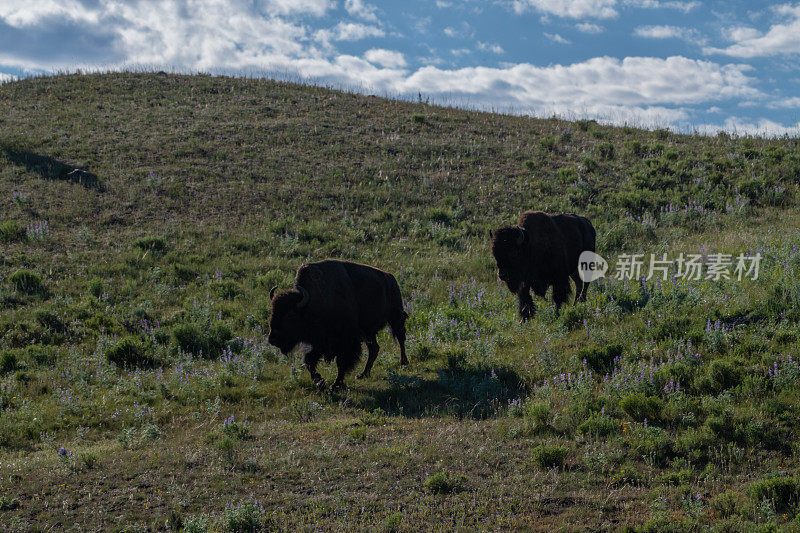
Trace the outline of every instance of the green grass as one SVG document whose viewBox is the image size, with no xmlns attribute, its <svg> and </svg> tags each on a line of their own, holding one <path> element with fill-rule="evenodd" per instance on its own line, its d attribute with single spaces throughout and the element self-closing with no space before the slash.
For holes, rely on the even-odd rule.
<svg viewBox="0 0 800 533">
<path fill-rule="evenodd" d="M 798 524 L 797 445 L 800 367 L 799 215 L 800 151 L 797 140 L 689 135 L 465 111 L 264 80 L 124 73 L 28 78 L 0 87 L 0 529 L 164 529 L 231 531 L 266 529 L 614 529 L 793 528 Z M 398 347 L 386 332 L 372 375 L 335 394 L 318 393 L 297 356 L 283 357 L 266 343 L 270 287 L 288 287 L 301 263 L 330 256 L 370 263 L 396 274 L 408 308 L 410 369 L 400 369 Z M 608 259 L 620 252 L 763 254 L 758 281 L 605 281 L 592 284 L 587 302 L 561 310 L 539 300 L 535 321 L 519 324 L 514 299 L 497 281 L 487 236 L 490 229 L 514 222 L 524 209 L 580 213 L 592 219 L 598 231 L 599 252 Z M 336 369 L 321 365 L 328 382 Z"/>
</svg>

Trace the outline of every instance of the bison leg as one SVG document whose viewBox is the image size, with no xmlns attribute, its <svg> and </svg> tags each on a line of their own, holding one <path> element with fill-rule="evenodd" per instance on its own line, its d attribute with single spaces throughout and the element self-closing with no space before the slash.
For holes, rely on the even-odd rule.
<svg viewBox="0 0 800 533">
<path fill-rule="evenodd" d="M 390 327 L 393 335 L 397 341 L 400 347 L 401 358 L 400 362 L 402 366 L 408 366 L 409 362 L 406 355 L 405 343 L 406 337 L 406 333 L 405 322 L 406 318 L 404 314 L 401 319 L 390 321 Z"/>
<path fill-rule="evenodd" d="M 556 306 L 556 313 L 558 314 L 560 310 L 561 305 L 567 302 L 569 295 L 570 290 L 569 279 L 565 278 L 566 279 L 560 280 L 553 285 L 553 299 Z"/>
<path fill-rule="evenodd" d="M 366 344 L 368 352 L 368 358 L 364 369 L 357 379 L 362 379 L 369 376 L 373 365 L 376 359 L 378 354 L 379 348 L 376 337 L 372 336 L 371 338 L 367 339 Z"/>
<path fill-rule="evenodd" d="M 518 294 L 519 313 L 520 317 L 523 322 L 530 320 L 535 314 L 535 305 L 529 291 L 527 286 L 523 285 Z"/>
<path fill-rule="evenodd" d="M 347 373 L 354 367 L 361 355 L 361 340 L 358 335 L 354 335 L 352 342 L 347 341 L 342 343 L 337 349 L 336 357 L 337 375 L 335 382 L 331 385 L 331 391 L 344 387 L 344 379 Z"/>
<path fill-rule="evenodd" d="M 324 378 L 318 373 L 316 368 L 319 361 L 322 357 L 321 353 L 314 349 L 304 355 L 304 363 L 310 374 L 312 380 L 318 388 L 324 388 L 325 384 Z"/>
</svg>

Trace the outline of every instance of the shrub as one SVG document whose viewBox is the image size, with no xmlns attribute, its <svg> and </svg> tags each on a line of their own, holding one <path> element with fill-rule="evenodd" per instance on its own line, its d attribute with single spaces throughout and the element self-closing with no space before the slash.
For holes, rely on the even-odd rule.
<svg viewBox="0 0 800 533">
<path fill-rule="evenodd" d="M 26 235 L 26 230 L 17 220 L 9 220 L 0 223 L 0 242 L 8 243 L 23 240 Z"/>
<path fill-rule="evenodd" d="M 593 413 L 579 426 L 578 431 L 586 437 L 591 437 L 596 438 L 610 435 L 616 432 L 618 428 L 618 424 L 617 421 L 610 417 L 597 413 Z"/>
<path fill-rule="evenodd" d="M 548 152 L 553 152 L 556 147 L 556 141 L 554 137 L 550 136 L 544 136 L 539 142 L 540 147 L 544 150 Z"/>
<path fill-rule="evenodd" d="M 614 159 L 615 155 L 615 149 L 614 145 L 610 142 L 602 142 L 597 145 L 597 149 L 598 155 L 601 159 L 609 160 Z"/>
<path fill-rule="evenodd" d="M 608 374 L 612 372 L 614 368 L 616 359 L 622 357 L 623 351 L 623 346 L 617 342 L 603 346 L 584 348 L 578 351 L 577 355 L 580 360 L 585 360 L 589 368 L 598 373 L 603 374 Z"/>
<path fill-rule="evenodd" d="M 626 148 L 633 156 L 637 157 L 641 157 L 647 154 L 648 149 L 646 145 L 643 145 L 640 141 L 636 140 L 627 140 L 623 143 Z"/>
<path fill-rule="evenodd" d="M 133 241 L 133 246 L 138 248 L 143 251 L 163 251 L 167 249 L 167 243 L 165 237 L 155 236 L 144 236 L 146 237 L 141 237 Z"/>
<path fill-rule="evenodd" d="M 230 507 L 226 509 L 222 517 L 222 521 L 223 531 L 233 533 L 244 533 L 260 531 L 264 530 L 266 515 L 264 508 L 259 504 L 257 500 L 251 499 L 244 503 L 235 507 Z"/>
<path fill-rule="evenodd" d="M 577 170 L 573 167 L 563 167 L 558 170 L 557 174 L 558 178 L 561 183 L 570 183 L 575 182 L 579 178 Z"/>
<path fill-rule="evenodd" d="M 663 402 L 658 397 L 648 396 L 642 393 L 634 393 L 623 398 L 620 402 L 620 406 L 634 421 L 642 422 L 646 419 L 650 421 L 654 421 L 660 418 Z"/>
<path fill-rule="evenodd" d="M 210 284 L 212 289 L 216 295 L 225 300 L 232 300 L 241 293 L 238 285 L 235 281 L 228 279 L 214 279 Z"/>
<path fill-rule="evenodd" d="M 14 287 L 19 291 L 28 294 L 33 294 L 42 292 L 44 288 L 42 278 L 40 275 L 28 270 L 20 269 L 9 276 L 9 280 Z"/>
<path fill-rule="evenodd" d="M 769 478 L 757 481 L 748 487 L 748 495 L 758 503 L 767 500 L 773 504 L 776 512 L 780 513 L 793 512 L 797 507 L 800 502 L 800 477 L 776 476 Z"/>
<path fill-rule="evenodd" d="M 0 496 L 0 511 L 9 511 L 17 509 L 20 507 L 20 503 L 19 499 L 15 498 L 10 498 L 6 496 Z"/>
<path fill-rule="evenodd" d="M 104 289 L 104 285 L 102 280 L 96 277 L 89 281 L 88 287 L 89 293 L 97 298 L 99 298 L 103 293 Z"/>
<path fill-rule="evenodd" d="M 731 490 L 727 490 L 719 494 L 711 501 L 711 507 L 720 517 L 725 518 L 730 517 L 736 514 L 741 505 L 739 494 Z"/>
<path fill-rule="evenodd" d="M 187 322 L 176 325 L 172 330 L 173 337 L 180 348 L 197 356 L 202 356 L 208 358 L 217 358 L 227 346 L 233 337 L 230 327 L 224 322 L 217 321 L 207 326 L 192 322 Z"/>
<path fill-rule="evenodd" d="M 184 533 L 206 533 L 209 531 L 210 519 L 207 514 L 201 513 L 201 514 L 190 517 L 184 520 L 183 529 Z"/>
<path fill-rule="evenodd" d="M 16 354 L 12 352 L 3 352 L 0 356 L 0 374 L 4 374 L 12 372 L 16 370 L 18 366 L 18 360 Z"/>
<path fill-rule="evenodd" d="M 426 122 L 426 117 L 424 114 L 416 113 L 411 115 L 412 121 L 419 124 L 422 124 Z"/>
<path fill-rule="evenodd" d="M 532 454 L 532 459 L 535 465 L 541 468 L 555 468 L 553 467 L 563 468 L 565 460 L 569 450 L 564 446 L 558 445 L 552 445 L 542 444 L 533 449 Z"/>
<path fill-rule="evenodd" d="M 445 471 L 440 471 L 427 479 L 424 483 L 424 487 L 430 492 L 434 494 L 446 494 L 458 492 L 464 489 L 467 481 L 466 476 L 459 474 L 455 474 Z"/>
<path fill-rule="evenodd" d="M 127 336 L 120 340 L 106 351 L 106 355 L 107 359 L 118 367 L 127 369 L 136 368 L 154 368 L 158 365 L 158 361 L 148 353 L 147 349 L 138 338 L 131 336 Z"/>
<path fill-rule="evenodd" d="M 581 163 L 585 172 L 587 173 L 591 173 L 595 172 L 599 169 L 599 165 L 595 159 L 588 155 L 587 155 L 582 158 Z"/>
<path fill-rule="evenodd" d="M 48 309 L 39 309 L 34 314 L 36 321 L 42 326 L 55 333 L 62 333 L 66 330 L 66 326 L 54 312 Z"/>
<path fill-rule="evenodd" d="M 739 384 L 742 378 L 740 369 L 731 361 L 724 359 L 716 359 L 707 366 L 704 373 L 697 377 L 694 385 L 697 390 L 714 394 L 716 394 Z"/>
</svg>

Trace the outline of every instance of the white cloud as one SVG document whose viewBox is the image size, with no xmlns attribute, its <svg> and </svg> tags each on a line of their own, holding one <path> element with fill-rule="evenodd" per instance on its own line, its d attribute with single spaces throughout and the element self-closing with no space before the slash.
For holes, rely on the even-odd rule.
<svg viewBox="0 0 800 533">
<path fill-rule="evenodd" d="M 371 63 L 390 68 L 404 68 L 407 64 L 404 55 L 400 52 L 391 50 L 381 49 L 370 49 L 364 55 L 365 59 Z"/>
<path fill-rule="evenodd" d="M 98 10 L 85 7 L 81 2 L 74 0 L 27 0 L 23 2 L 11 2 L 7 1 L 0 3 L 0 20 L 13 27 L 22 27 L 34 25 L 43 19 L 56 17 L 72 21 L 91 23 L 97 23 L 99 16 Z"/>
<path fill-rule="evenodd" d="M 618 13 L 614 8 L 617 2 L 616 0 L 514 0 L 512 6 L 515 12 L 520 13 L 530 10 L 534 10 L 542 13 L 555 15 L 560 17 L 577 18 L 603 18 L 603 19 L 616 17 Z"/>
<path fill-rule="evenodd" d="M 667 25 L 659 25 L 655 26 L 640 26 L 634 29 L 634 35 L 645 38 L 662 39 L 674 38 L 697 44 L 702 44 L 707 41 L 701 36 L 697 30 L 690 28 L 685 28 Z"/>
<path fill-rule="evenodd" d="M 800 109 L 800 97 L 788 97 L 776 101 L 770 102 L 766 107 L 773 109 L 785 108 L 789 108 Z"/>
<path fill-rule="evenodd" d="M 688 13 L 697 7 L 701 5 L 699 1 L 676 1 L 644 0 L 625 0 L 624 3 L 632 7 L 638 8 L 661 9 L 672 9 Z"/>
<path fill-rule="evenodd" d="M 500 55 L 505 53 L 504 49 L 498 44 L 494 43 L 494 44 L 490 43 L 478 42 L 476 46 L 478 50 L 490 52 Z"/>
<path fill-rule="evenodd" d="M 345 10 L 352 16 L 359 17 L 367 21 L 378 23 L 378 18 L 376 14 L 377 8 L 370 4 L 364 3 L 363 0 L 345 0 Z"/>
<path fill-rule="evenodd" d="M 552 34 L 545 32 L 542 34 L 547 38 L 557 43 L 562 44 L 571 44 L 571 42 L 560 35 L 558 34 Z"/>
<path fill-rule="evenodd" d="M 314 36 L 316 40 L 329 47 L 332 41 L 356 41 L 371 37 L 381 37 L 385 35 L 385 31 L 376 26 L 367 25 L 359 23 L 347 22 L 340 22 L 332 28 L 319 30 L 315 32 Z"/>
<path fill-rule="evenodd" d="M 520 13 L 532 10 L 549 15 L 555 15 L 561 17 L 579 19 L 592 18 L 605 19 L 614 18 L 619 15 L 618 7 L 626 7 L 644 9 L 672 9 L 688 13 L 700 5 L 699 1 L 623 0 L 512 0 L 511 5 L 515 12 Z"/>
<path fill-rule="evenodd" d="M 443 31 L 446 36 L 453 38 L 463 38 L 472 37 L 475 33 L 473 28 L 466 22 L 462 22 L 458 27 L 446 27 Z"/>
<path fill-rule="evenodd" d="M 724 131 L 735 134 L 740 135 L 767 137 L 782 137 L 787 135 L 794 137 L 800 136 L 800 122 L 795 123 L 794 125 L 786 126 L 768 119 L 761 119 L 755 122 L 743 120 L 736 117 L 732 117 L 725 120 L 722 125 L 705 124 L 695 127 L 695 130 L 703 134 L 714 134 Z"/>
<path fill-rule="evenodd" d="M 17 77 L 12 75 L 0 72 L 0 84 L 7 82 L 13 81 L 17 79 Z"/>
<path fill-rule="evenodd" d="M 590 23 L 576 23 L 576 28 L 580 31 L 587 34 L 598 34 L 603 32 L 604 28 L 596 24 Z"/>
<path fill-rule="evenodd" d="M 474 105 L 495 106 L 500 102 L 507 108 L 520 109 L 548 109 L 560 113 L 623 115 L 625 109 L 634 109 L 637 113 L 663 116 L 673 120 L 685 118 L 685 110 L 671 109 L 665 106 L 681 106 L 738 97 L 753 98 L 762 97 L 761 93 L 752 87 L 753 80 L 744 73 L 750 69 L 745 65 L 729 65 L 721 66 L 711 62 L 678 57 L 665 58 L 631 57 L 621 60 L 608 57 L 598 57 L 580 63 L 542 67 L 526 64 L 520 64 L 504 68 L 472 67 L 453 70 L 444 70 L 434 67 L 423 67 L 401 81 L 396 92 L 442 94 L 465 99 Z"/>
<path fill-rule="evenodd" d="M 761 32 L 754 28 L 741 26 L 727 28 L 723 33 L 728 40 L 735 42 L 754 39 L 760 36 Z"/>
<path fill-rule="evenodd" d="M 772 25 L 766 32 L 762 34 L 754 29 L 746 27 L 737 27 L 728 30 L 727 36 L 736 43 L 724 48 L 709 47 L 704 49 L 704 53 L 711 54 L 722 54 L 735 57 L 748 58 L 781 55 L 800 54 L 800 4 L 793 6 L 789 4 L 782 5 L 773 7 L 775 14 L 782 19 L 789 19 L 786 23 Z"/>
</svg>

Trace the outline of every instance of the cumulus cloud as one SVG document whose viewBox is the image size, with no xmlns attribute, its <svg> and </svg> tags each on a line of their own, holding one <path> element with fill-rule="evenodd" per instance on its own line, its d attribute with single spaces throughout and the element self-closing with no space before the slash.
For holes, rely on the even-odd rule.
<svg viewBox="0 0 800 533">
<path fill-rule="evenodd" d="M 12 75 L 0 72 L 0 84 L 7 82 L 16 80 L 17 78 L 18 77 Z"/>
<path fill-rule="evenodd" d="M 739 135 L 743 135 L 767 137 L 800 136 L 800 122 L 787 126 L 778 123 L 768 119 L 762 119 L 755 121 L 749 121 L 740 119 L 736 117 L 732 117 L 725 120 L 722 125 L 704 124 L 695 128 L 699 133 L 708 134 L 714 134 L 724 131 Z"/>
<path fill-rule="evenodd" d="M 800 97 L 787 97 L 768 103 L 766 107 L 773 109 L 778 109 L 789 108 L 800 109 Z"/>
<path fill-rule="evenodd" d="M 722 65 L 678 56 L 669 58 L 629 57 L 621 60 L 609 57 L 598 57 L 579 63 L 541 67 L 528 64 L 520 64 L 505 68 L 471 67 L 452 70 L 442 70 L 435 67 L 423 67 L 401 82 L 401 92 L 421 91 L 432 93 L 447 93 L 468 95 L 476 99 L 496 98 L 518 106 L 559 105 L 566 109 L 577 106 L 614 105 L 646 106 L 659 105 L 683 105 L 736 97 L 762 97 L 761 93 L 751 86 L 754 80 L 745 74 L 751 68 L 745 65 Z"/>
<path fill-rule="evenodd" d="M 494 43 L 485 43 L 479 41 L 476 46 L 478 50 L 485 51 L 500 55 L 505 53 L 504 49 L 498 44 Z"/>
<path fill-rule="evenodd" d="M 376 14 L 377 9 L 375 6 L 366 3 L 361 0 L 345 0 L 345 9 L 350 16 L 358 17 L 367 21 L 378 23 L 378 18 Z"/>
<path fill-rule="evenodd" d="M 319 41 L 329 45 L 331 41 L 356 41 L 371 37 L 382 37 L 385 33 L 382 29 L 376 26 L 350 22 L 341 22 L 331 29 L 323 29 L 315 32 L 315 38 Z"/>
<path fill-rule="evenodd" d="M 401 68 L 406 66 L 407 64 L 405 57 L 401 52 L 384 49 L 369 49 L 364 55 L 365 59 L 371 63 L 390 68 Z"/>
<path fill-rule="evenodd" d="M 543 35 L 550 40 L 557 43 L 562 44 L 571 44 L 571 41 L 570 41 L 558 34 L 553 34 L 545 32 L 544 31 Z"/>
<path fill-rule="evenodd" d="M 593 23 L 576 23 L 576 28 L 583 33 L 590 34 L 598 34 L 604 31 L 603 27 Z"/>
<path fill-rule="evenodd" d="M 456 27 L 446 27 L 443 31 L 446 36 L 453 38 L 463 38 L 472 37 L 475 33 L 473 28 L 466 22 L 463 22 Z"/>
<path fill-rule="evenodd" d="M 706 42 L 697 30 L 690 28 L 686 28 L 668 25 L 656 25 L 652 26 L 641 26 L 634 29 L 634 35 L 645 38 L 662 39 L 674 38 L 697 44 L 701 44 Z"/>
<path fill-rule="evenodd" d="M 510 4 L 515 12 L 522 13 L 531 10 L 549 15 L 553 15 L 566 18 L 583 19 L 588 18 L 609 19 L 618 16 L 620 7 L 646 9 L 672 9 L 687 13 L 691 11 L 700 5 L 699 1 L 647 0 L 513 0 Z"/>
<path fill-rule="evenodd" d="M 74 0 L 65 0 L 61 1 L 51 0 L 28 0 L 20 3 L 8 2 L 0 3 L 0 20 L 13 27 L 19 28 L 33 25 L 44 19 L 53 18 L 60 18 L 65 20 L 92 23 L 98 23 L 100 12 L 96 9 L 87 8 L 82 2 Z"/>
<path fill-rule="evenodd" d="M 728 38 L 734 41 L 734 44 L 724 48 L 707 47 L 703 51 L 708 54 L 722 54 L 735 57 L 748 58 L 781 55 L 800 54 L 800 5 L 784 4 L 773 8 L 776 15 L 782 19 L 788 19 L 787 22 L 773 25 L 763 34 L 753 28 L 745 27 L 738 27 L 732 28 L 727 31 Z"/>
<path fill-rule="evenodd" d="M 522 13 L 526 11 L 531 10 L 547 14 L 570 18 L 603 18 L 603 19 L 616 17 L 618 13 L 615 7 L 617 0 L 513 0 L 512 5 L 513 9 L 518 13 Z"/>
<path fill-rule="evenodd" d="M 678 1 L 642 0 L 625 0 L 624 3 L 629 6 L 638 8 L 661 9 L 672 9 L 680 11 L 684 13 L 688 13 L 700 5 L 700 2 L 696 1 Z"/>
</svg>

